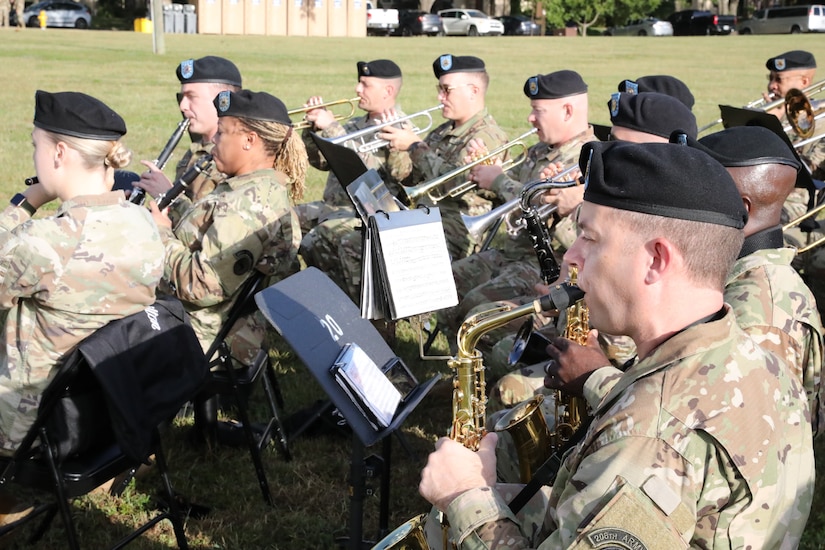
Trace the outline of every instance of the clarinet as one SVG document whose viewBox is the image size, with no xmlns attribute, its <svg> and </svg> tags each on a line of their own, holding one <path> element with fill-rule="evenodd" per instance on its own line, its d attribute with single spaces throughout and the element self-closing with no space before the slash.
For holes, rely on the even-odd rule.
<svg viewBox="0 0 825 550">
<path fill-rule="evenodd" d="M 190 121 L 188 118 L 184 118 L 178 124 L 175 130 L 158 156 L 153 162 L 159 169 L 163 170 L 171 155 L 181 139 L 183 135 L 188 129 Z M 145 197 L 145 190 L 135 187 L 130 196 L 130 202 L 141 205 Z"/>
<path fill-rule="evenodd" d="M 166 193 L 162 193 L 158 198 L 158 208 L 162 210 L 167 207 L 184 191 L 189 188 L 194 179 L 208 168 L 212 160 L 212 154 L 205 154 L 198 159 L 193 166 L 188 169 L 175 183 Z"/>
<path fill-rule="evenodd" d="M 525 187 L 522 192 L 520 204 L 523 214 L 524 226 L 530 238 L 532 246 L 536 254 L 539 264 L 541 276 L 544 283 L 549 285 L 559 277 L 561 269 L 553 253 L 550 243 L 549 233 L 536 207 L 531 205 L 531 201 L 535 194 L 551 189 L 569 186 L 569 184 L 560 184 L 551 180 L 539 180 L 534 184 Z"/>
</svg>

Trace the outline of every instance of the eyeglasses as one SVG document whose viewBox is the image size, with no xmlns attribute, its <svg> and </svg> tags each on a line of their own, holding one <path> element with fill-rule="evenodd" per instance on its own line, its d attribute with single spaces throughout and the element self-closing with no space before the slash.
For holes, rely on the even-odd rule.
<svg viewBox="0 0 825 550">
<path fill-rule="evenodd" d="M 436 85 L 437 94 L 442 95 L 446 97 L 454 90 L 461 87 L 466 86 L 472 86 L 472 83 L 463 83 L 465 84 L 450 86 L 439 84 Z"/>
</svg>

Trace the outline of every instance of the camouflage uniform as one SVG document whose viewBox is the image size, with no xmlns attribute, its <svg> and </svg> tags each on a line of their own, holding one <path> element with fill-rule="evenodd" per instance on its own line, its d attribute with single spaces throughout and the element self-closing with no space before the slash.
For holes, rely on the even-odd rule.
<svg viewBox="0 0 825 550">
<path fill-rule="evenodd" d="M 23 11 L 24 13 L 24 0 L 15 0 L 14 5 L 15 3 L 15 11 L 17 19 L 17 24 L 18 28 L 23 28 L 25 25 Z"/>
<path fill-rule="evenodd" d="M 337 177 L 330 171 L 326 184 L 322 200 L 296 206 L 304 236 L 299 251 L 306 264 L 322 270 L 357 302 L 359 301 L 361 260 L 361 238 L 360 219 L 356 214 L 351 201 Z M 375 169 L 380 175 L 390 193 L 397 197 L 404 197 L 401 183 L 409 177 L 412 171 L 412 164 L 408 153 L 390 150 L 384 147 L 370 153 L 361 153 L 361 157 L 368 169 Z M 343 126 L 336 121 L 320 133 L 321 137 L 330 138 L 342 136 L 377 124 L 376 120 L 363 116 L 349 121 Z M 320 153 L 315 143 L 306 130 L 302 135 L 312 166 L 320 170 L 330 170 L 328 163 Z M 352 249 L 352 255 L 339 255 L 339 249 L 345 240 Z M 354 270 L 357 274 L 357 280 L 353 281 L 348 278 Z M 403 112 L 398 112 L 398 116 L 404 116 Z M 410 127 L 407 122 L 402 127 Z"/>
<path fill-rule="evenodd" d="M 179 220 L 181 216 L 191 208 L 192 204 L 212 192 L 218 184 L 225 180 L 226 176 L 217 170 L 215 163 L 213 160 L 207 167 L 173 203 L 169 210 L 170 219 L 175 223 Z M 210 142 L 205 144 L 197 141 L 191 143 L 189 148 L 176 165 L 175 182 L 182 177 L 203 155 L 211 154 L 214 144 Z"/>
<path fill-rule="evenodd" d="M 793 372 L 803 385 L 808 396 L 812 427 L 815 436 L 825 428 L 825 411 L 821 406 L 822 395 L 821 376 L 823 357 L 823 329 L 813 295 L 790 264 L 796 253 L 790 248 L 758 250 L 739 259 L 734 265 L 725 288 L 725 301 L 731 305 L 736 315 L 737 323 L 764 349 L 780 358 L 792 368 Z"/>
<path fill-rule="evenodd" d="M 9 20 L 10 4 L 9 0 L 0 0 L 0 27 L 5 27 L 9 26 Z"/>
<path fill-rule="evenodd" d="M 52 369 L 64 354 L 86 337 L 110 321 L 135 313 L 154 302 L 156 285 L 161 277 L 164 251 L 158 231 L 148 211 L 128 202 L 121 191 L 98 195 L 79 196 L 64 202 L 53 216 L 35 220 L 22 208 L 8 207 L 0 215 L 0 306 L 5 312 L 5 341 L 0 353 L 0 454 L 10 454 L 19 444 L 36 418 L 40 396 L 50 380 Z"/>
<path fill-rule="evenodd" d="M 508 142 L 506 134 L 484 108 L 460 126 L 454 127 L 454 121 L 447 121 L 432 131 L 421 144 L 410 154 L 413 164 L 412 186 L 428 182 L 465 164 L 464 160 L 469 154 L 467 146 L 470 140 L 481 140 L 489 152 Z M 447 198 L 438 202 L 449 253 L 453 261 L 466 257 L 472 252 L 475 247 L 460 216 L 461 212 L 471 215 L 483 214 L 491 209 L 491 201 L 497 198 L 495 192 L 479 190 L 471 190 L 456 198 Z M 443 184 L 433 192 L 437 193 L 466 181 L 468 173 L 464 173 Z M 418 202 L 430 206 L 435 204 L 427 197 Z"/>
<path fill-rule="evenodd" d="M 729 306 L 723 318 L 689 327 L 660 344 L 649 356 L 630 367 L 610 389 L 596 411 L 583 441 L 567 454 L 544 509 L 530 508 L 542 499 L 535 499 L 523 509 L 519 523 L 507 507 L 507 496 L 496 488 L 479 488 L 463 493 L 447 507 L 451 538 L 463 549 L 598 548 L 609 542 L 630 541 L 629 548 L 794 548 L 798 543 L 810 510 L 814 485 L 812 438 L 804 390 L 795 377 L 781 376 L 785 364 L 763 350 L 737 326 Z"/>
<path fill-rule="evenodd" d="M 534 286 L 542 282 L 539 264 L 529 236 L 523 229 L 514 237 L 510 238 L 502 249 L 489 249 L 453 262 L 452 267 L 459 298 L 459 305 L 438 312 L 438 325 L 453 346 L 458 326 L 473 312 L 491 309 L 503 302 L 518 305 L 533 301 L 535 293 Z M 524 184 L 540 179 L 542 171 L 549 165 L 559 163 L 566 167 L 577 163 L 582 144 L 596 139 L 591 126 L 586 130 L 560 146 L 555 147 L 539 142 L 528 149 L 525 161 L 507 174 L 501 174 L 493 181 L 492 190 L 504 202 L 520 197 Z M 508 326 L 485 334 L 484 341 L 495 342 L 515 330 Z M 555 241 L 552 247 L 560 258 L 567 246 Z M 562 224 L 563 233 L 572 224 Z M 569 244 L 576 238 L 573 231 L 573 238 L 565 241 Z M 499 370 L 506 366 L 497 364 Z"/>
<path fill-rule="evenodd" d="M 297 255 L 300 233 L 297 217 L 291 208 L 284 175 L 271 169 L 265 169 L 227 179 L 218 185 L 212 193 L 194 203 L 173 229 L 161 228 L 161 235 L 166 248 L 166 264 L 160 289 L 181 299 L 190 315 L 193 327 L 204 349 L 210 346 L 225 319 L 238 291 L 253 269 L 258 269 L 277 280 L 298 271 Z M 263 340 L 266 323 L 257 311 L 233 328 L 228 338 L 233 357 L 246 365 L 253 359 Z"/>
</svg>

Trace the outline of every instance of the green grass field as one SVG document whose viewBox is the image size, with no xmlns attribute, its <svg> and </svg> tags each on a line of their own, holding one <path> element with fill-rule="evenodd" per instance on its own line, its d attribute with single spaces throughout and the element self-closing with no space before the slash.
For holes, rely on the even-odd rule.
<svg viewBox="0 0 825 550">
<path fill-rule="evenodd" d="M 24 29 L 20 32 L 2 29 L 0 58 L 7 80 L 2 92 L 3 131 L 0 135 L 1 197 L 10 197 L 23 187 L 23 179 L 33 174 L 30 134 L 35 90 L 85 92 L 104 100 L 124 117 L 129 128 L 126 143 L 136 153 L 131 169 L 142 170 L 137 160 L 156 157 L 181 118 L 174 99 L 179 86 L 174 71 L 180 60 L 212 54 L 230 58 L 240 67 L 246 88 L 274 93 L 293 109 L 315 94 L 329 100 L 354 98 L 355 61 L 391 57 L 406 74 L 401 104 L 408 114 L 436 105 L 432 62 L 439 54 L 476 55 L 485 59 L 492 80 L 488 98 L 489 109 L 512 137 L 527 131 L 528 103 L 521 90 L 527 77 L 566 68 L 578 71 L 589 85 L 591 122 L 608 124 L 607 100 L 620 80 L 651 74 L 671 74 L 688 83 L 696 98 L 695 112 L 700 126 L 718 118 L 718 104 L 742 105 L 759 97 L 766 84 L 765 58 L 800 47 L 825 58 L 820 36 L 628 38 L 589 37 L 585 38 L 332 38 L 166 35 L 166 55 L 152 54 L 151 35 L 122 32 Z M 165 435 L 175 488 L 195 502 L 212 508 L 208 517 L 186 521 L 191 548 L 300 550 L 334 548 L 337 535 L 347 535 L 350 504 L 348 482 L 351 439 L 338 435 L 303 436 L 292 442 L 293 462 L 286 463 L 271 447 L 266 454 L 266 468 L 277 505 L 270 509 L 262 501 L 247 452 L 226 448 L 207 453 L 187 448 L 181 440 L 188 421 L 179 421 Z M 417 494 L 418 474 L 435 439 L 445 433 L 450 423 L 450 399 L 447 391 L 435 391 L 406 422 L 403 433 L 413 452 L 410 456 L 395 442 L 393 452 L 390 528 L 429 508 Z M 83 547 L 96 550 L 119 536 L 150 508 L 147 500 L 157 491 L 152 477 L 123 497 L 94 496 L 77 501 L 75 511 Z M 274 333 L 271 339 L 288 414 L 310 405 L 323 396 L 308 372 Z M 396 351 L 421 379 L 446 370 L 445 361 L 419 361 L 414 333 L 402 322 Z M 816 503 L 801 548 L 825 548 L 825 514 L 821 496 Z M 175 547 L 170 527 L 164 523 L 131 546 L 151 550 Z M 369 497 L 364 510 L 364 536 L 374 538 L 378 523 L 378 497 Z M 59 519 L 38 548 L 57 549 L 64 547 Z M 326 176 L 311 170 L 306 200 L 319 199 Z M 823 442 L 819 442 L 819 473 L 825 472 Z M 22 538 L 0 543 L 25 549 Z M 167 172 L 172 172 L 177 155 L 168 164 Z M 436 346 L 447 352 L 443 339 Z"/>
</svg>

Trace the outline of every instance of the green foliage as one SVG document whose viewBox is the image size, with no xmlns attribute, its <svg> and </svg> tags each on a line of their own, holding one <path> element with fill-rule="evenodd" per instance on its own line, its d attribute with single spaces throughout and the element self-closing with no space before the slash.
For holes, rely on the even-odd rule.
<svg viewBox="0 0 825 550">
<path fill-rule="evenodd" d="M 741 37 L 607 38 L 506 37 L 494 38 L 333 38 L 185 35 L 166 35 L 166 54 L 152 54 L 151 35 L 128 32 L 23 29 L 5 34 L 0 57 L 9 81 L 4 89 L 4 130 L 0 135 L 1 195 L 7 199 L 23 188 L 23 178 L 33 175 L 31 136 L 34 90 L 77 90 L 99 97 L 125 117 L 129 130 L 125 142 L 135 153 L 130 169 L 141 171 L 140 159 L 154 159 L 181 118 L 174 99 L 179 86 L 173 72 L 181 59 L 220 54 L 237 62 L 247 88 L 275 93 L 290 108 L 301 106 L 311 94 L 330 100 L 353 97 L 356 61 L 385 57 L 395 60 L 405 72 L 402 106 L 408 114 L 436 105 L 431 61 L 442 53 L 473 54 L 484 58 L 491 76 L 487 106 L 511 137 L 526 132 L 529 104 L 521 89 L 527 77 L 563 68 L 578 70 L 589 85 L 591 122 L 609 123 L 606 101 L 620 80 L 651 74 L 671 74 L 686 82 L 696 97 L 695 113 L 700 126 L 719 117 L 718 104 L 743 105 L 759 97 L 765 86 L 764 60 L 778 52 L 794 49 L 819 50 L 819 35 Z M 350 507 L 348 478 L 352 440 L 345 435 L 304 435 L 292 442 L 293 461 L 285 462 L 271 446 L 263 457 L 275 501 L 271 509 L 262 500 L 248 453 L 242 449 L 195 449 L 184 444 L 191 418 L 176 422 L 164 435 L 172 479 L 177 490 L 194 502 L 212 508 L 205 519 L 187 518 L 186 527 L 191 549 L 297 550 L 334 548 L 336 536 L 347 534 Z M 445 435 L 450 421 L 450 385 L 441 382 L 406 422 L 402 431 L 412 455 L 393 440 L 389 528 L 429 508 L 417 492 L 418 476 L 437 437 Z M 161 487 L 151 474 L 135 483 L 134 492 L 120 499 L 98 494 L 75 501 L 74 511 L 83 549 L 104 548 L 152 511 L 152 500 Z M 274 333 L 270 341 L 289 415 L 324 397 L 306 368 Z M 814 509 L 800 548 L 812 549 L 825 547 L 825 444 L 817 442 L 819 481 Z M 422 380 L 448 371 L 444 361 L 418 361 L 416 334 L 400 322 L 396 351 Z M 157 550 L 175 547 L 170 525 L 164 521 L 128 547 L 135 550 Z M 378 535 L 378 495 L 365 498 L 364 534 L 371 539 Z M 58 517 L 37 549 L 54 550 L 65 548 L 62 525 Z M 321 197 L 326 174 L 309 170 L 307 201 Z M 23 536 L 0 542 L 3 548 L 31 549 Z M 434 352 L 446 354 L 447 343 L 440 337 Z M 184 144 L 166 166 L 170 174 Z M 260 407 L 260 395 L 255 393 L 252 401 Z M 366 454 L 379 453 L 381 448 L 369 448 Z"/>
</svg>

